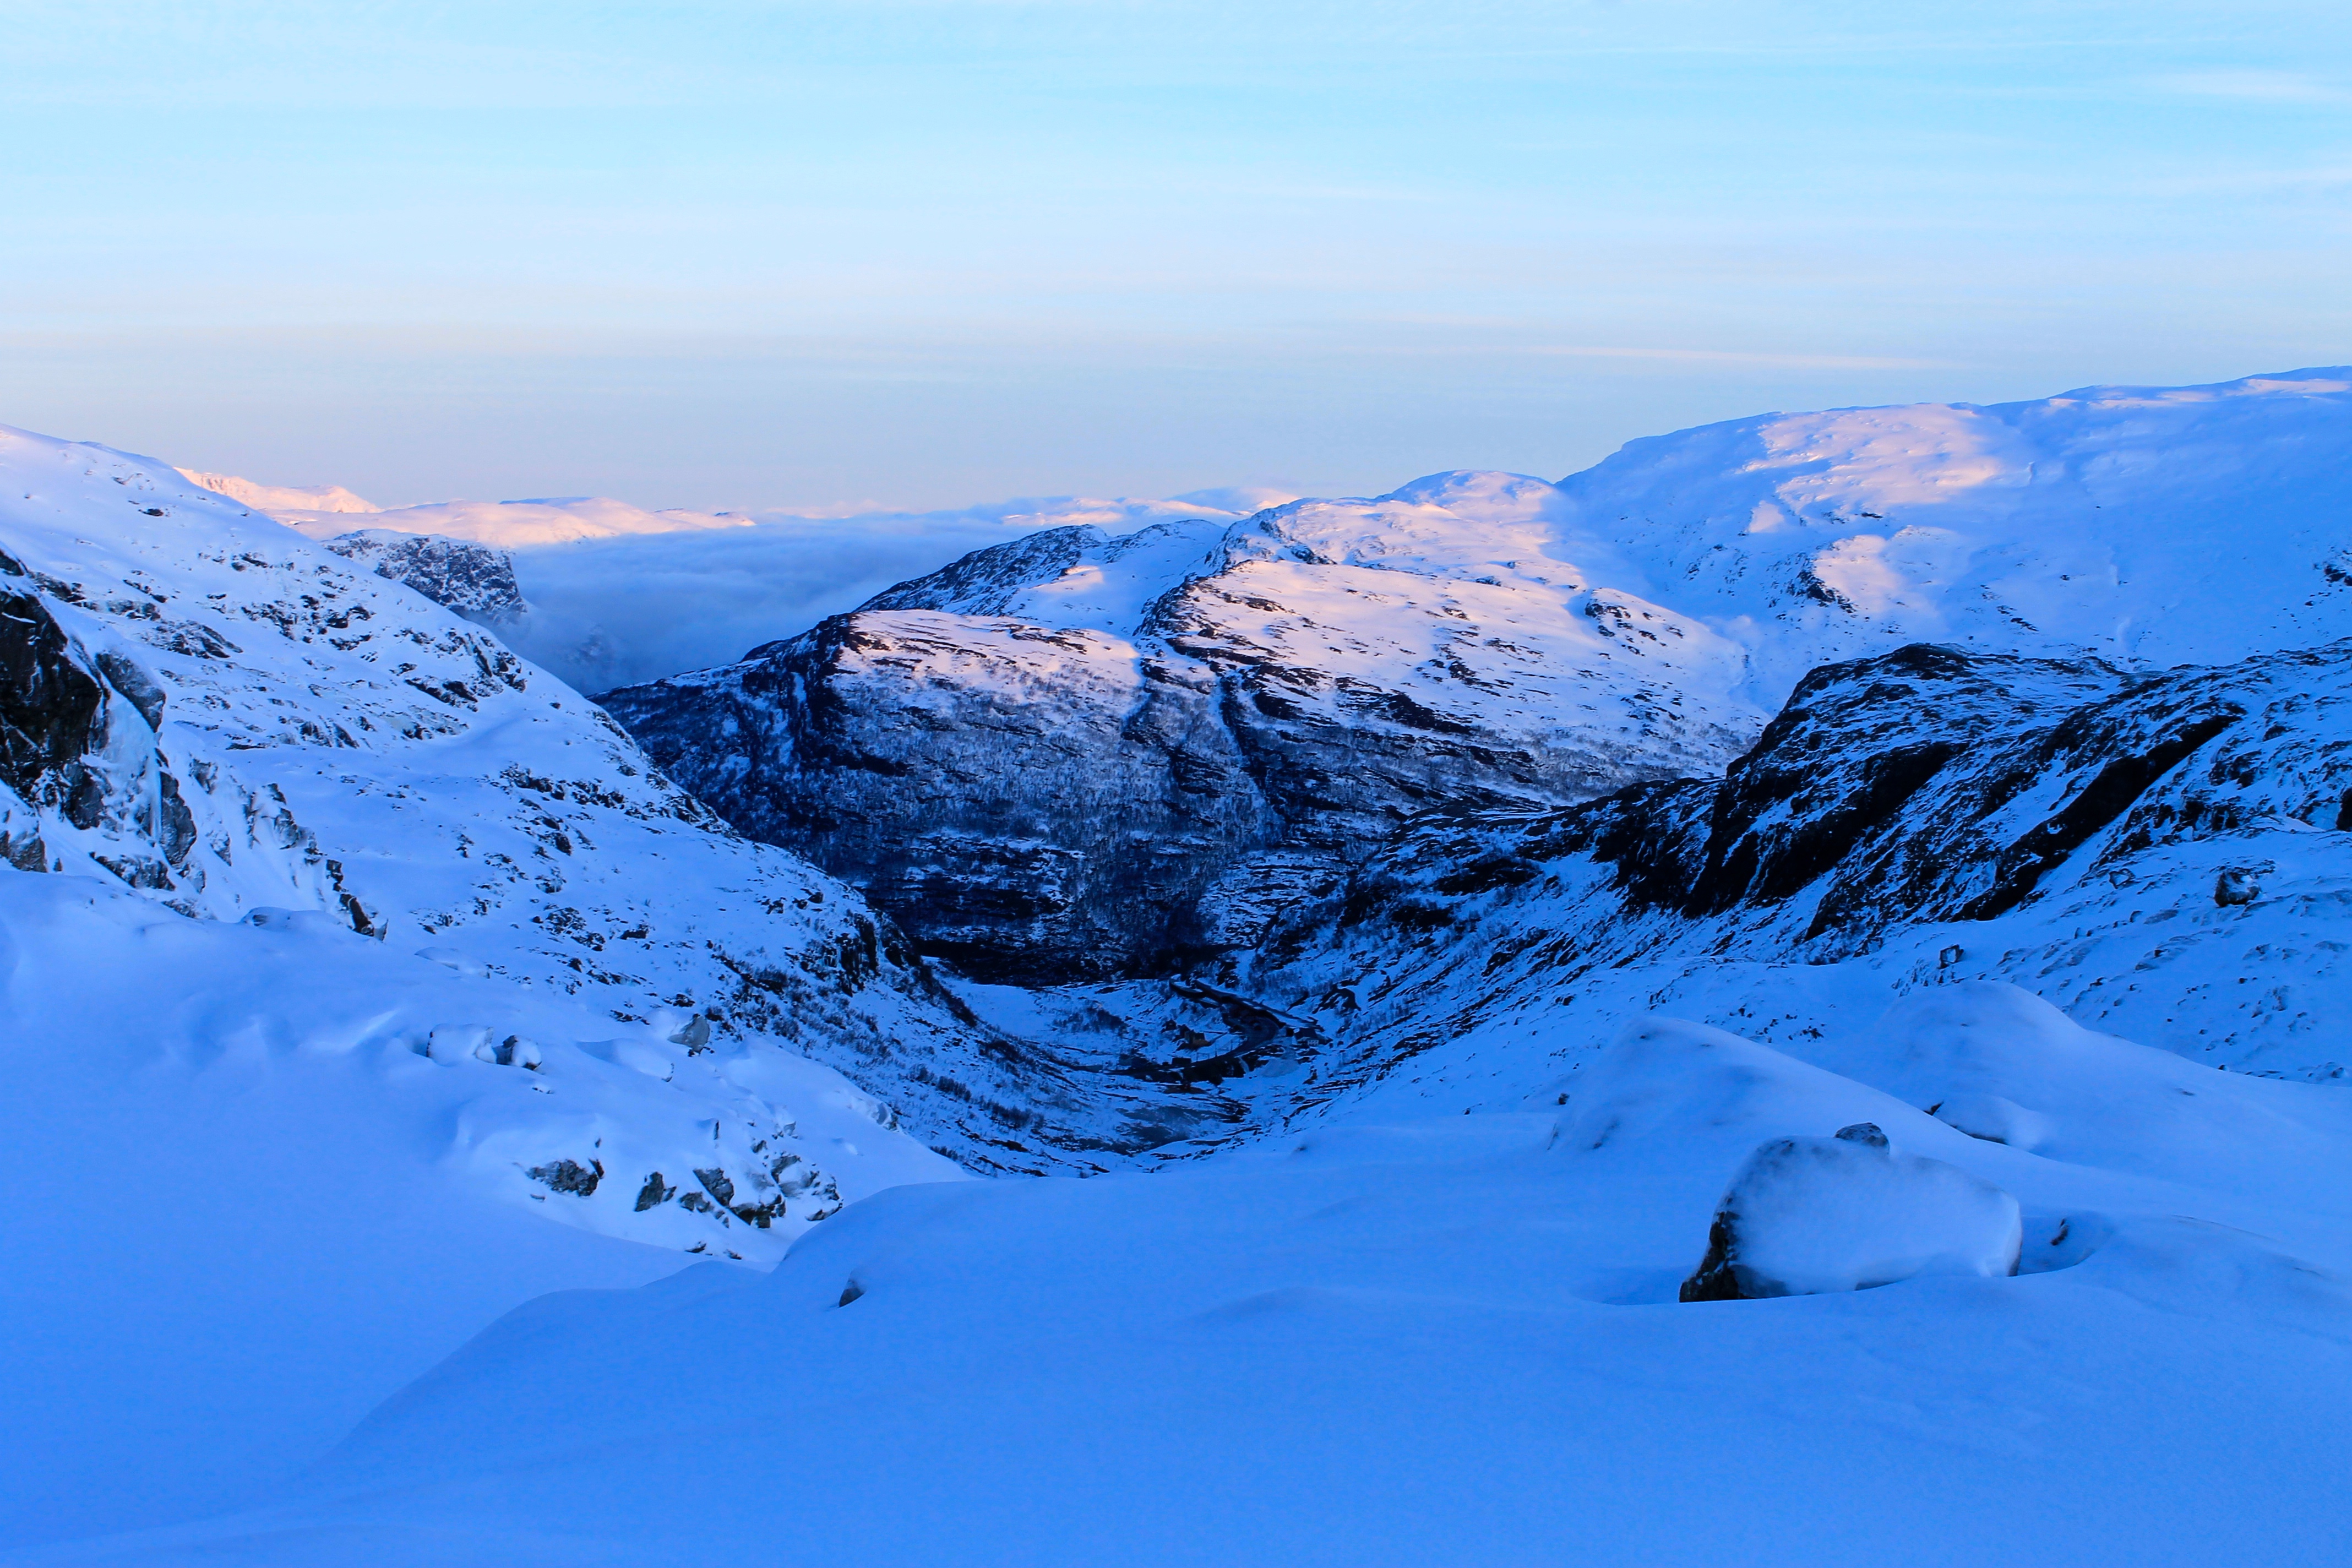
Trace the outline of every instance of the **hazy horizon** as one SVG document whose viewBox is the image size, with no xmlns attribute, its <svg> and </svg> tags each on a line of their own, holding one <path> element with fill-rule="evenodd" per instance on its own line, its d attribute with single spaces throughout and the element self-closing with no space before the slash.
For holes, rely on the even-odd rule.
<svg viewBox="0 0 2352 1568">
<path fill-rule="evenodd" d="M 1567 474 L 1634 437 L 1769 410 L 1919 400 L 2010 401 L 2094 383 L 2189 384 L 2352 359 L 2340 204 L 2352 174 L 2352 25 L 2316 5 L 1980 5 L 1927 26 L 1838 4 L 1234 5 L 1231 4 L 694 4 L 626 8 L 28 4 L 15 10 L 0 118 L 13 135 L 0 330 L 0 421 L 280 485 L 342 484 L 379 504 L 601 493 L 649 508 L 930 510 L 1023 495 L 1167 496 L 1223 485 L 1362 495 L 1445 468 Z"/>
</svg>

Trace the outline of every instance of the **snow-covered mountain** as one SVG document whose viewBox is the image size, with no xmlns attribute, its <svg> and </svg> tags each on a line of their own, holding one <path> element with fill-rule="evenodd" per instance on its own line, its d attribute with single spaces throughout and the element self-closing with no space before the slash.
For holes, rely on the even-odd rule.
<svg viewBox="0 0 2352 1568">
<path fill-rule="evenodd" d="M 294 487 L 262 484 L 236 476 L 183 468 L 174 470 L 184 479 L 259 512 L 310 519 L 379 512 L 383 510 L 341 486 Z"/>
<path fill-rule="evenodd" d="M 1914 641 L 1948 642 L 1982 650 L 2090 654 L 2132 663 L 2221 662 L 2258 651 L 2308 646 L 2352 631 L 2352 495 L 2343 478 L 2352 456 L 2352 368 L 2336 366 L 2184 388 L 2087 387 L 2039 401 L 1986 406 L 1927 405 L 1759 416 L 1633 442 L 1601 464 L 1561 481 L 1556 508 L 1563 535 L 1621 551 L 1631 590 L 1654 595 L 1738 639 L 1752 658 L 1758 692 L 1776 705 L 1810 668 Z"/>
<path fill-rule="evenodd" d="M 2198 389 L 2098 389 L 2029 405 L 1776 415 L 1645 441 L 1566 481 L 1447 473 L 1378 498 L 1071 519 L 914 576 L 746 659 L 610 696 L 645 751 L 482 626 L 420 598 L 506 591 L 477 542 L 348 531 L 325 551 L 121 453 L 11 436 L 0 520 L 6 851 L 0 896 L 13 1058 L 0 1122 L 31 1184 L 1 1242 L 11 1406 L 40 1416 L 0 1501 L 26 1540 L 243 1500 L 260 1511 L 71 1551 L 60 1561 L 330 1563 L 400 1548 L 443 1563 L 772 1555 L 816 1563 L 1194 1562 L 1255 1554 L 1349 1563 L 1730 1561 L 2329 1561 L 2352 1272 L 2343 926 L 2352 901 L 2352 373 L 2304 372 Z M 571 543 L 565 552 L 699 550 L 750 528 Z M 99 1477 L 143 1477 L 128 1514 Z"/>
<path fill-rule="evenodd" d="M 805 626 L 968 552 L 1036 530 L 1087 525 L 1124 531 L 1170 519 L 1234 519 L 1294 498 L 1286 492 L 1245 487 L 1204 490 L 1172 499 L 1024 498 L 947 511 L 912 512 L 849 508 L 817 513 L 776 508 L 715 511 L 646 510 L 608 498 L 442 502 L 381 510 L 338 487 L 288 488 L 182 469 L 188 477 L 322 542 L 377 540 L 401 579 L 438 599 L 446 569 L 403 574 L 413 552 L 391 545 L 402 534 L 436 541 L 436 554 L 504 560 L 522 603 L 488 616 L 509 647 L 582 690 L 604 689 L 731 659 L 784 626 Z M 352 534 L 352 510 L 373 513 L 362 534 Z"/>
<path fill-rule="evenodd" d="M 1560 484 L 1501 474 L 1439 474 L 1370 501 L 1294 501 L 1234 524 L 1173 521 L 1125 535 L 1064 528 L 982 552 L 731 665 L 610 693 L 602 700 L 685 784 L 750 835 L 790 846 L 865 889 L 927 946 L 984 978 L 1047 983 L 1150 973 L 1254 944 L 1276 910 L 1319 893 L 1419 811 L 1571 804 L 1640 780 L 1714 774 L 1745 748 L 1807 669 L 1916 641 L 2124 663 L 2226 658 L 2352 634 L 2351 510 L 2340 477 L 2352 457 L 2352 373 L 2331 370 L 2174 390 L 2095 389 L 1992 409 L 1944 405 L 1750 419 L 1641 442 Z"/>
<path fill-rule="evenodd" d="M 5 429 L 0 440 L 0 955 L 10 1053 L 5 1117 L 28 1211 L 0 1237 L 11 1292 L 0 1319 L 27 1407 L 146 1408 L 139 1442 L 95 1416 L 46 1428 L 41 1456 L 0 1480 L 0 1537 L 69 1526 L 55 1507 L 92 1505 L 99 1469 L 152 1472 L 114 1519 L 234 1495 L 244 1471 L 270 1476 L 506 1308 L 545 1289 L 642 1281 L 689 1254 L 772 1263 L 798 1234 L 873 1191 L 1011 1165 L 1082 1167 L 1191 1129 L 1157 1085 L 1094 1074 L 980 1024 L 857 893 L 782 850 L 748 841 L 677 788 L 593 703 L 514 656 L 491 630 L 516 608 L 508 555 L 475 542 L 375 529 L 314 542 L 153 459 Z M 362 1299 L 366 1332 L 277 1351 L 277 1374 L 242 1352 L 159 1373 L 141 1346 L 235 1341 L 233 1321 L 306 1315 L 320 1294 Z M 150 1226 L 208 1279 L 264 1253 L 300 1258 L 190 1294 L 152 1279 Z M 220 1410 L 249 1415 L 213 1458 L 174 1458 Z M 375 1215 L 400 1234 L 373 1247 L 352 1216 Z"/>
<path fill-rule="evenodd" d="M 1967 980 L 2008 981 L 2098 1026 L 2210 1067 L 2336 1085 L 2352 1064 L 2333 1022 L 2352 1002 L 2343 932 L 2352 897 L 2352 641 L 2137 679 L 2109 666 L 1982 655 L 1925 645 L 1813 673 L 1755 748 L 1721 779 L 1663 783 L 1560 812 L 1432 818 L 1390 846 L 1330 901 L 1296 910 L 1257 954 L 1244 990 L 1343 1047 L 1318 1056 L 1310 1077 L 1267 1088 L 1253 1116 L 1268 1122 L 1377 1107 L 1539 1104 L 1569 1090 L 1622 1023 L 1655 1011 L 1700 1020 L 1802 1055 L 1821 1037 L 1857 1034 L 1891 1002 Z"/>
<path fill-rule="evenodd" d="M 1252 942 L 1283 903 L 1319 890 L 1414 813 L 1445 803 L 1540 805 L 1584 799 L 1633 781 L 1719 769 L 1760 727 L 1738 647 L 1694 620 L 1603 585 L 1550 549 L 1540 485 L 1494 476 L 1452 476 L 1370 502 L 1291 502 L 1242 521 L 1173 521 L 1115 538 L 1096 528 L 1062 528 L 977 553 L 732 666 L 605 694 L 601 700 L 689 788 L 752 836 L 792 846 L 866 889 L 928 946 L 983 977 L 1053 981 L 1151 972 Z"/>
</svg>

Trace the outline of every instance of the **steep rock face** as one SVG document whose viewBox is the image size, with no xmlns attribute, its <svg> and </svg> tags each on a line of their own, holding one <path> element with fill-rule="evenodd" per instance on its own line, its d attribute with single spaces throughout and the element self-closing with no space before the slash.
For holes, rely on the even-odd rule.
<svg viewBox="0 0 2352 1568">
<path fill-rule="evenodd" d="M 1488 476 L 1455 483 L 1472 497 L 1403 492 L 1371 502 L 1296 502 L 1244 521 L 1168 522 L 1114 539 L 1091 527 L 1055 530 L 977 553 L 732 666 L 605 694 L 600 700 L 685 784 L 751 836 L 793 847 L 865 889 L 925 945 L 987 978 L 1037 983 L 1166 971 L 1253 942 L 1278 910 L 1325 887 L 1414 814 L 1440 805 L 1532 805 L 1585 799 L 1633 780 L 1714 771 L 1752 734 L 1762 717 L 1730 692 L 1744 678 L 1738 651 L 1702 626 L 1589 581 L 1579 566 L 1546 555 L 1540 483 Z"/>
<path fill-rule="evenodd" d="M 59 807 L 71 797 L 79 780 L 78 763 L 99 744 L 107 694 L 103 682 L 30 586 L 0 581 L 0 777 L 21 798 Z M 27 574 L 15 560 L 0 555 L 0 572 L 21 581 Z"/>
<path fill-rule="evenodd" d="M 1816 671 L 1724 778 L 1640 785 L 1563 811 L 1434 816 L 1402 835 L 1330 898 L 1290 910 L 1246 964 L 1240 988 L 1337 1041 L 1307 1084 L 1269 1085 L 1255 1113 L 1276 1121 L 1339 1098 L 1472 1094 L 1479 1084 L 1557 1084 L 1602 1032 L 1626 1017 L 1661 1009 L 1800 1045 L 1826 1032 L 1865 1031 L 1891 996 L 1960 980 L 1996 979 L 2027 987 L 2080 1018 L 2231 1069 L 2327 1080 L 2352 1067 L 2326 1022 L 2352 1001 L 2340 925 L 2352 891 L 2352 641 L 2147 677 L 2106 666 L 1920 647 Z"/>
<path fill-rule="evenodd" d="M 323 542 L 327 551 L 373 568 L 377 574 L 404 584 L 472 621 L 495 626 L 508 626 L 529 611 L 516 579 L 512 556 L 505 551 L 468 541 L 375 529 L 342 534 Z"/>
</svg>

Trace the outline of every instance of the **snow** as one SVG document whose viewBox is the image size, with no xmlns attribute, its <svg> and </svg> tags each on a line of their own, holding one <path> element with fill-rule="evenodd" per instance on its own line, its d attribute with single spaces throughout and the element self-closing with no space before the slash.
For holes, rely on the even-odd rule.
<svg viewBox="0 0 2352 1568">
<path fill-rule="evenodd" d="M 1761 1145 L 1733 1177 L 1716 1215 L 1708 1254 L 1681 1292 L 1685 1300 L 1756 1299 L 1875 1288 L 1925 1275 L 2008 1276 L 2017 1273 L 2022 1237 L 2020 1211 L 2012 1195 L 1948 1163 L 1895 1152 L 1875 1123 L 1851 1124 L 1827 1138 L 1780 1138 Z"/>
<path fill-rule="evenodd" d="M 357 513 L 377 513 L 383 510 L 340 486 L 294 487 L 260 484 L 235 476 L 182 468 L 174 470 L 186 479 L 256 510 L 276 514 L 283 512 L 303 516 L 336 517 Z"/>
<path fill-rule="evenodd" d="M 1811 667 L 1931 637 L 2009 662 L 1889 661 L 1818 682 L 1733 776 L 1653 784 L 1612 804 L 1440 813 L 1374 852 L 1321 917 L 1315 867 L 1257 857 L 1219 895 L 1285 925 L 1248 961 L 1184 977 L 1046 987 L 934 982 L 851 889 L 713 820 L 562 682 L 490 634 L 142 458 L 0 433 L 0 541 L 105 698 L 90 756 L 105 810 L 13 801 L 0 883 L 0 1128 L 15 1181 L 0 1247 L 0 1404 L 16 1418 L 0 1482 L 0 1561 L 95 1563 L 2243 1563 L 2342 1560 L 2352 1341 L 2352 1095 L 2344 1079 L 2347 644 L 2347 372 L 2301 372 L 2200 389 L 2092 389 L 2032 404 L 1773 415 L 1646 441 L 1567 481 L 1453 472 L 1372 499 L 1206 496 L 850 528 L 833 519 L 696 524 L 520 550 L 526 596 L 534 560 L 576 563 L 572 626 L 614 626 L 610 668 L 727 637 L 854 567 L 1050 522 L 1008 554 L 878 595 L 845 668 L 887 723 L 935 735 L 984 695 L 1051 754 L 1187 665 L 1281 671 L 1410 695 L 1431 714 L 1705 775 L 1733 755 Z M 1009 796 L 1037 784 L 1008 723 L 898 789 Z M 1990 908 L 2013 858 L 2125 764 L 2135 791 Z M 1813 863 L 1799 853 L 1897 756 L 1939 747 L 1934 768 Z M 1635 898 L 1643 874 L 1699 887 L 1744 844 L 1753 876 L 1703 910 Z M 1716 1243 L 1767 1300 L 1679 1300 Z M 1137 792 L 1070 773 L 1063 806 L 1104 815 Z M 975 1182 L 958 1158 L 1098 1174 Z M 590 527 L 566 501 L 478 526 Z M 1582 809 L 1650 836 L 1602 858 Z"/>
<path fill-rule="evenodd" d="M 677 792 L 593 706 L 449 612 L 195 486 L 151 459 L 0 430 L 0 546 L 34 581 L 77 668 L 103 671 L 102 810 L 11 801 L 10 846 L 44 871 L 0 871 L 0 1075 L 21 1210 L 0 1231 L 0 1332 L 18 1443 L 0 1489 L 0 1540 L 90 1532 L 236 1500 L 274 1481 L 494 1314 L 549 1289 L 656 1279 L 693 1254 L 767 1261 L 843 1203 L 899 1183 L 957 1178 L 955 1165 L 892 1125 L 892 1110 L 808 1056 L 961 1034 L 953 1009 L 849 890 L 779 851 L 746 843 Z M 182 802 L 184 833 L 155 807 Z"/>
<path fill-rule="evenodd" d="M 1757 690 L 1774 702 L 1811 666 L 1923 639 L 2033 653 L 2078 650 L 2158 665 L 2221 660 L 2346 636 L 2352 577 L 2337 559 L 2352 536 L 2340 477 L 2352 453 L 2352 369 L 2337 366 L 2184 388 L 2087 387 L 2042 400 L 1987 406 L 1935 404 L 1757 416 L 1633 442 L 1601 464 L 1561 481 L 1555 513 L 1564 535 L 1607 540 L 1664 601 L 1741 640 L 1756 661 Z"/>
<path fill-rule="evenodd" d="M 2222 1563 L 2334 1560 L 2346 1543 L 2334 1492 L 2352 1443 L 2336 1414 L 2352 1364 L 2351 1103 L 2330 1089 L 2204 1074 L 2221 1100 L 2301 1131 L 2305 1147 L 2243 1150 L 2297 1195 L 2252 1199 L 2206 1183 L 2199 1149 L 2172 1148 L 2162 1174 L 2030 1154 L 1965 1136 L 1880 1089 L 1744 1041 L 1659 1021 L 1612 1080 L 1560 1110 L 1325 1128 L 1162 1174 L 898 1187 L 812 1232 L 772 1275 L 694 1271 L 645 1289 L 553 1295 L 512 1314 L 370 1416 L 297 1491 L 248 1516 L 78 1551 L 63 1561 L 300 1564 L 398 1557 L 447 1563 L 719 1561 L 784 1551 L 808 1564 L 1290 1562 L 1357 1564 L 1584 1562 Z M 2018 1195 L 2027 1258 L 2018 1276 L 1925 1275 L 1872 1289 L 1750 1301 L 1677 1303 L 1718 1194 L 1760 1140 L 1821 1138 L 1866 1110 L 1898 1146 Z M 1942 1021 L 2004 1042 L 1988 1059 L 2032 1054 L 1995 993 L 1970 991 Z M 2081 1077 L 2129 1099 L 2168 1058 L 2116 1048 Z M 1596 1149 L 1573 1131 L 1607 1103 L 1618 1131 Z M 2335 1184 L 2285 1178 L 2313 1162 Z"/>
</svg>

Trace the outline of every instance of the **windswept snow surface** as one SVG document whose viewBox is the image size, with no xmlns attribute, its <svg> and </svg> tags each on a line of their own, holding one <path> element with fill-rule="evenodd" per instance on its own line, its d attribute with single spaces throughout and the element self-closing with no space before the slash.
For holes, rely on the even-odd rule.
<svg viewBox="0 0 2352 1568">
<path fill-rule="evenodd" d="M 1852 1077 L 1697 1025 L 1643 1020 L 1595 1061 L 1591 1083 L 1545 1110 L 1319 1129 L 1177 1173 L 894 1189 L 810 1234 L 765 1278 L 707 1268 L 635 1290 L 552 1295 L 510 1315 L 371 1415 L 294 1496 L 248 1517 L 75 1551 L 72 1563 L 676 1563 L 786 1559 L 810 1564 L 2243 1564 L 2342 1560 L 2352 1542 L 2339 1491 L 2352 1441 L 2339 1411 L 2352 1383 L 2352 1099 L 2326 1088 L 2230 1076 L 2090 1033 L 2007 986 L 1946 986 L 1819 1054 L 1878 1063 L 1880 1041 L 1905 1041 L 1892 1069 Z M 1859 1123 L 2017 1199 L 2024 1253 L 2016 1277 L 1924 1276 L 1875 1289 L 1756 1300 L 1676 1302 L 1727 1183 L 1760 1144 Z M 1957 1068 L 2048 1113 L 2064 1152 L 2036 1154 L 1965 1135 L 1912 1104 L 1913 1076 Z"/>
</svg>

